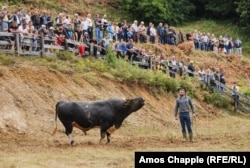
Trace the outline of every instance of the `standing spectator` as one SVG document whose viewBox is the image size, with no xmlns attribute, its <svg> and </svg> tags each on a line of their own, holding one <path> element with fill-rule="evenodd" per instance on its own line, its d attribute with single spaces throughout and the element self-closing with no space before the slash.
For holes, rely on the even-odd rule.
<svg viewBox="0 0 250 168">
<path fill-rule="evenodd" d="M 239 54 L 237 55 L 242 56 L 242 48 L 241 48 L 242 46 L 242 42 L 239 38 L 238 36 L 234 42 L 234 46 L 236 49 L 236 54 Z"/>
<path fill-rule="evenodd" d="M 138 42 L 138 38 L 136 37 L 138 37 L 137 32 L 138 34 L 138 21 L 136 20 L 133 21 L 135 22 L 131 25 L 131 29 L 133 33 L 133 40 L 136 44 Z"/>
<path fill-rule="evenodd" d="M 102 39 L 102 25 L 101 20 L 99 14 L 97 14 L 95 20 L 95 33 L 97 40 L 98 43 L 100 43 Z"/>
<path fill-rule="evenodd" d="M 234 103 L 238 103 L 239 97 L 239 87 L 236 82 L 233 82 L 233 85 L 231 86 L 232 92 L 232 97 L 234 101 Z M 235 102 L 236 101 L 238 102 Z"/>
<path fill-rule="evenodd" d="M 150 42 L 153 44 L 155 44 L 155 39 L 157 32 L 156 34 L 156 30 L 153 23 L 152 25 L 151 23 L 150 34 Z"/>
<path fill-rule="evenodd" d="M 114 30 L 114 28 L 111 22 L 109 22 L 108 25 L 107 29 L 108 35 L 107 34 L 108 40 L 112 39 L 113 41 L 115 33 Z"/>
<path fill-rule="evenodd" d="M 93 54 L 97 59 L 97 54 L 98 42 L 96 37 L 94 37 L 91 39 L 90 39 L 89 43 L 90 41 L 90 46 L 93 46 Z"/>
<path fill-rule="evenodd" d="M 38 11 L 35 11 L 33 15 L 32 14 L 31 19 L 33 23 L 35 29 L 38 30 L 40 29 L 41 23 L 41 19 L 39 14 Z"/>
<path fill-rule="evenodd" d="M 225 45 L 224 40 L 222 36 L 223 35 L 220 35 L 218 41 L 219 42 L 218 47 L 218 53 L 223 53 L 224 51 L 224 43 Z"/>
<path fill-rule="evenodd" d="M 206 82 L 205 81 L 205 73 L 207 72 L 205 72 L 203 67 L 201 65 L 200 68 L 198 72 L 198 80 L 202 83 Z"/>
<path fill-rule="evenodd" d="M 195 30 L 193 34 L 194 43 L 195 49 L 199 49 L 200 48 L 199 43 L 199 38 L 200 40 L 199 34 L 197 30 Z"/>
<path fill-rule="evenodd" d="M 162 23 L 159 23 L 158 27 L 157 28 L 158 42 L 158 43 L 163 44 L 164 42 L 164 28 L 162 27 Z"/>
<path fill-rule="evenodd" d="M 2 31 L 7 32 L 9 28 L 8 21 L 9 23 L 9 13 L 6 6 L 4 6 L 3 5 L 2 10 L 0 14 L 1 29 Z"/>
<path fill-rule="evenodd" d="M 91 18 L 91 14 L 88 14 L 86 19 L 88 24 L 88 34 L 90 39 L 94 38 L 93 37 L 93 23 Z"/>
<path fill-rule="evenodd" d="M 146 29 L 146 28 L 143 21 L 141 21 L 141 23 L 138 28 L 139 35 L 139 39 L 140 43 L 146 43 L 147 42 Z"/>
<path fill-rule="evenodd" d="M 107 35 L 107 30 L 108 24 L 107 17 L 105 14 L 101 20 L 102 25 L 103 37 Z"/>
<path fill-rule="evenodd" d="M 195 68 L 193 64 L 193 61 L 191 60 L 188 66 L 188 68 L 189 74 L 188 72 L 189 77 L 194 77 Z"/>
<path fill-rule="evenodd" d="M 234 44 L 232 40 L 232 37 L 229 38 L 228 50 L 228 54 L 232 54 L 233 52 Z"/>
<path fill-rule="evenodd" d="M 51 13 L 47 13 L 47 29 L 50 29 L 48 28 L 53 27 L 53 23 L 52 14 Z"/>
<path fill-rule="evenodd" d="M 74 25 L 74 31 L 76 31 L 79 24 L 80 26 L 81 23 L 81 19 L 80 19 L 78 14 L 76 13 L 75 13 L 73 21 Z"/>
<path fill-rule="evenodd" d="M 128 33 L 128 27 L 127 20 L 124 20 L 121 26 L 122 28 L 123 41 L 128 42 L 127 31 Z"/>
<path fill-rule="evenodd" d="M 45 25 L 47 30 L 48 28 L 48 20 L 47 11 L 44 10 L 41 17 L 41 25 Z"/>
<path fill-rule="evenodd" d="M 221 91 L 224 92 L 224 87 L 226 84 L 225 76 L 223 71 L 221 69 L 220 76 L 220 82 L 222 85 L 220 88 Z M 223 87 L 223 85 L 224 85 L 224 86 Z"/>
<path fill-rule="evenodd" d="M 88 21 L 84 15 L 81 19 L 81 27 L 83 34 L 86 32 L 88 33 Z"/>
<path fill-rule="evenodd" d="M 61 25 L 63 21 L 63 14 L 61 13 L 59 13 L 57 17 L 56 16 L 55 21 L 57 25 Z"/>
<path fill-rule="evenodd" d="M 195 115 L 195 112 L 193 104 L 190 97 L 186 95 L 186 90 L 182 88 L 180 89 L 179 90 L 179 96 L 176 100 L 175 111 L 174 113 L 176 121 L 178 119 L 177 116 L 179 115 L 180 122 L 181 124 L 183 139 L 182 141 L 186 141 L 187 140 L 186 127 L 187 127 L 190 142 L 193 142 L 193 134 L 191 122 L 190 117 L 190 107 L 192 112 L 192 116 L 194 119 Z"/>
<path fill-rule="evenodd" d="M 183 33 L 181 29 L 180 28 L 177 36 L 178 36 L 178 44 L 180 44 L 184 42 L 184 37 Z"/>
</svg>

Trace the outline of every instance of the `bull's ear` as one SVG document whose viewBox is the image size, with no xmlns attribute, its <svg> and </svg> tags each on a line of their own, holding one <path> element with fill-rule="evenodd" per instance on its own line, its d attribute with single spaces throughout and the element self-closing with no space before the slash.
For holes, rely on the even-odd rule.
<svg viewBox="0 0 250 168">
<path fill-rule="evenodd" d="M 133 99 L 126 99 L 123 104 L 123 107 L 126 108 L 129 106 L 132 100 Z"/>
</svg>

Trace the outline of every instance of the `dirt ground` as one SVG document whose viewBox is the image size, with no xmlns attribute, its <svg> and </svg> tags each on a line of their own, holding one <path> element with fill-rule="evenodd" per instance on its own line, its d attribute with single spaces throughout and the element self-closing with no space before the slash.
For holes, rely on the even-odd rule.
<svg viewBox="0 0 250 168">
<path fill-rule="evenodd" d="M 157 93 L 153 90 L 134 84 L 127 84 L 96 77 L 96 86 L 91 82 L 84 80 L 80 74 L 67 75 L 47 68 L 42 66 L 33 66 L 24 62 L 11 67 L 0 66 L 0 134 L 0 167 L 6 168 L 25 167 L 29 167 L 34 168 L 39 167 L 68 167 L 133 167 L 134 163 L 134 151 L 250 151 L 250 117 L 243 114 L 234 114 L 214 108 L 201 102 L 193 100 L 197 111 L 197 118 L 193 121 L 193 126 L 195 139 L 194 143 L 187 142 L 185 143 L 181 142 L 181 135 L 179 121 L 174 120 L 173 112 L 175 99 L 175 95 L 164 93 Z M 58 130 L 55 136 L 50 136 L 55 126 L 55 105 L 58 100 L 94 100 L 112 98 L 132 98 L 136 96 L 141 96 L 146 100 L 146 104 L 143 108 L 129 116 L 124 122 L 121 128 L 112 134 L 111 143 L 106 145 L 104 141 L 102 145 L 98 144 L 100 136 L 98 129 L 90 130 L 86 136 L 79 130 L 75 128 L 73 134 L 76 144 L 71 147 L 65 134 L 62 124 L 58 120 Z"/>
</svg>

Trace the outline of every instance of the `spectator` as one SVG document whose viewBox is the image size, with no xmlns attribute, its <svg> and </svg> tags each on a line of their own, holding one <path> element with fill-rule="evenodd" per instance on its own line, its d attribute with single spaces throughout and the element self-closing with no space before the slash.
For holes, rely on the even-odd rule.
<svg viewBox="0 0 250 168">
<path fill-rule="evenodd" d="M 236 49 L 236 54 L 239 54 L 237 55 L 242 56 L 242 48 L 241 48 L 242 46 L 242 42 L 239 38 L 238 36 L 234 42 L 234 46 Z"/>
<path fill-rule="evenodd" d="M 112 39 L 113 41 L 115 33 L 114 30 L 114 28 L 111 22 L 109 22 L 108 25 L 107 29 L 108 35 L 109 36 L 107 36 L 109 40 Z"/>
<path fill-rule="evenodd" d="M 183 33 L 181 29 L 180 28 L 177 36 L 178 36 L 178 44 L 180 44 L 184 42 L 184 37 Z"/>
<path fill-rule="evenodd" d="M 103 37 L 107 35 L 107 30 L 108 24 L 107 17 L 105 14 L 101 20 L 102 27 L 103 33 Z"/>
<path fill-rule="evenodd" d="M 137 32 L 138 34 L 138 21 L 136 20 L 133 21 L 135 22 L 131 25 L 131 29 L 133 33 L 133 40 L 136 44 L 138 42 L 138 38 L 136 37 L 138 37 Z"/>
<path fill-rule="evenodd" d="M 88 36 L 88 32 L 84 32 L 83 39 L 83 43 L 87 46 L 85 50 L 86 51 L 86 55 L 90 55 L 90 40 Z"/>
<path fill-rule="evenodd" d="M 46 29 L 48 29 L 48 20 L 47 11 L 44 10 L 41 17 L 41 25 L 45 25 Z"/>
<path fill-rule="evenodd" d="M 233 82 L 233 85 L 231 86 L 232 92 L 232 97 L 234 101 L 234 105 L 238 105 L 239 97 L 239 89 L 240 91 L 239 87 L 236 82 Z"/>
<path fill-rule="evenodd" d="M 75 41 L 82 42 L 83 32 L 81 29 L 81 25 L 78 25 L 76 30 L 74 32 L 74 39 Z"/>
<path fill-rule="evenodd" d="M 88 33 L 88 23 L 89 25 L 88 21 L 84 15 L 81 19 L 81 27 L 83 34 L 86 32 Z"/>
<path fill-rule="evenodd" d="M 57 37 L 57 42 L 55 44 L 59 46 L 61 46 L 63 43 L 65 38 L 65 34 L 63 30 L 63 27 L 61 26 L 59 27 L 54 31 L 55 35 L 56 39 Z"/>
<path fill-rule="evenodd" d="M 128 43 L 126 45 L 127 51 L 128 59 L 130 62 L 133 58 L 134 60 L 134 57 L 138 55 L 135 48 L 134 47 L 133 43 L 133 39 L 130 39 Z"/>
<path fill-rule="evenodd" d="M 53 23 L 54 23 L 52 18 L 52 14 L 51 13 L 47 13 L 47 29 L 50 29 L 48 28 L 53 27 Z"/>
<path fill-rule="evenodd" d="M 198 80 L 202 83 L 206 82 L 205 81 L 205 76 L 206 72 L 205 72 L 203 67 L 201 65 L 200 68 L 198 72 Z"/>
<path fill-rule="evenodd" d="M 4 6 L 3 5 L 2 10 L 0 14 L 1 29 L 3 32 L 7 32 L 9 28 L 8 21 L 9 23 L 9 13 L 6 6 Z"/>
<path fill-rule="evenodd" d="M 173 57 L 168 61 L 168 65 L 169 73 L 170 77 L 176 78 L 175 77 L 175 75 L 177 71 L 177 62 L 175 58 L 175 56 L 171 56 Z"/>
<path fill-rule="evenodd" d="M 146 43 L 147 42 L 147 38 L 146 34 L 147 36 L 146 32 L 146 28 L 143 21 L 141 21 L 141 23 L 138 28 L 139 35 L 139 39 L 140 43 Z"/>
<path fill-rule="evenodd" d="M 150 42 L 153 44 L 155 44 L 156 32 L 156 28 L 155 30 L 154 24 L 151 24 L 150 33 Z"/>
<path fill-rule="evenodd" d="M 220 76 L 220 82 L 222 85 L 220 88 L 221 91 L 224 92 L 224 87 L 226 84 L 225 76 L 223 71 L 221 69 Z M 223 85 L 224 85 L 224 86 L 223 87 Z"/>
<path fill-rule="evenodd" d="M 99 14 L 97 14 L 95 20 L 95 31 L 96 35 L 95 33 L 98 43 L 102 42 L 101 41 L 103 36 L 102 35 L 102 24 L 101 20 L 99 16 Z"/>
<path fill-rule="evenodd" d="M 218 41 L 219 42 L 218 47 L 218 53 L 224 53 L 224 49 L 225 45 L 224 47 L 225 42 L 224 44 L 224 40 L 222 36 L 223 35 L 220 35 Z"/>
<path fill-rule="evenodd" d="M 81 26 L 81 19 L 80 19 L 78 14 L 76 13 L 74 16 L 73 22 L 74 24 L 74 30 L 75 32 L 80 24 Z"/>
<path fill-rule="evenodd" d="M 91 14 L 88 14 L 86 19 L 88 24 L 87 23 L 88 27 L 88 34 L 90 39 L 94 38 L 93 37 L 93 25 L 91 17 Z"/>
<path fill-rule="evenodd" d="M 122 42 L 118 47 L 117 54 L 118 59 L 120 57 L 124 59 L 126 54 L 127 54 L 126 42 Z"/>
<path fill-rule="evenodd" d="M 189 74 L 188 72 L 189 77 L 194 77 L 195 68 L 193 64 L 193 61 L 191 60 L 188 66 L 188 68 Z"/>
<path fill-rule="evenodd" d="M 157 28 L 158 42 L 158 43 L 163 44 L 164 42 L 164 29 L 161 22 L 160 24 L 159 22 L 159 26 Z"/>
</svg>

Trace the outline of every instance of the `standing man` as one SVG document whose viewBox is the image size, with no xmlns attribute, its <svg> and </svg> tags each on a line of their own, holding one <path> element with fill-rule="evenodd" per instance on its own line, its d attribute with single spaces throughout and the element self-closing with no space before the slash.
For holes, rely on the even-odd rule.
<svg viewBox="0 0 250 168">
<path fill-rule="evenodd" d="M 194 119 L 195 115 L 194 107 L 193 105 L 190 97 L 186 95 L 186 92 L 184 88 L 180 88 L 179 91 L 179 96 L 176 100 L 175 113 L 174 113 L 176 121 L 178 119 L 177 116 L 179 114 L 180 121 L 182 129 L 183 140 L 181 141 L 185 142 L 187 139 L 186 126 L 187 128 L 190 142 L 193 142 L 193 134 L 192 129 L 190 116 L 189 111 L 190 113 L 190 107 L 192 111 L 192 116 Z"/>
</svg>

